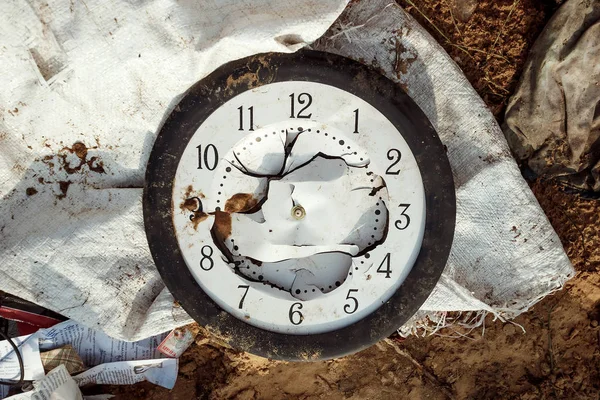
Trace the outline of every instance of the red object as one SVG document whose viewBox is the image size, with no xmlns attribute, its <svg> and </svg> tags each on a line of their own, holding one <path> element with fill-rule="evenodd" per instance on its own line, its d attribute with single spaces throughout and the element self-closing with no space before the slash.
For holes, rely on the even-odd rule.
<svg viewBox="0 0 600 400">
<path fill-rule="evenodd" d="M 0 317 L 10 320 L 16 321 L 20 336 L 33 333 L 42 328 L 48 328 L 62 321 L 51 317 L 38 314 L 22 310 L 4 306 L 0 306 Z"/>
</svg>

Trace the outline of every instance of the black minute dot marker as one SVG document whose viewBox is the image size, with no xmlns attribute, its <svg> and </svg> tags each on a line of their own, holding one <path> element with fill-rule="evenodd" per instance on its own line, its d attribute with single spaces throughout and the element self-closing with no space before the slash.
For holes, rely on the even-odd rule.
<svg viewBox="0 0 600 400">
<path fill-rule="evenodd" d="M 226 170 L 226 172 L 231 172 L 231 167 L 227 167 Z"/>
</svg>

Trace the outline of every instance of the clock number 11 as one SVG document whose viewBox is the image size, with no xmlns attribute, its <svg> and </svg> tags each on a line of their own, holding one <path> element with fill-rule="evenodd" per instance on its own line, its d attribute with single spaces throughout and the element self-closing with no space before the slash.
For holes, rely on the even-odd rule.
<svg viewBox="0 0 600 400">
<path fill-rule="evenodd" d="M 244 108 L 245 107 L 242 106 L 238 107 L 239 113 L 239 131 L 243 131 L 245 130 L 244 125 L 244 118 L 243 116 L 244 112 Z M 254 123 L 253 106 L 249 107 L 248 106 L 249 120 L 249 131 L 254 131 Z"/>
</svg>

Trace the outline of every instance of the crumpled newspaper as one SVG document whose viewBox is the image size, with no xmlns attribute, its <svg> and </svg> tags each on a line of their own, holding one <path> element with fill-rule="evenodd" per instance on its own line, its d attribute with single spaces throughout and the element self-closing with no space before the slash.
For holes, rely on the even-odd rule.
<svg viewBox="0 0 600 400">
<path fill-rule="evenodd" d="M 8 0 L 0 4 L 0 158 L 0 289 L 26 298 L 115 337 L 130 340 L 144 338 L 191 321 L 166 290 L 149 254 L 142 221 L 141 196 L 146 159 L 161 123 L 187 88 L 219 65 L 236 58 L 267 51 L 293 51 L 319 38 L 342 12 L 346 2 L 318 2 L 303 0 L 292 3 L 265 0 L 243 3 L 232 0 L 215 3 L 167 0 L 142 2 L 107 0 L 68 1 Z M 434 124 L 447 148 L 457 188 L 457 227 L 453 250 L 442 280 L 423 307 L 424 315 L 449 311 L 491 311 L 508 317 L 514 316 L 551 291 L 558 289 L 573 271 L 557 237 L 522 178 L 496 122 L 458 68 L 428 34 L 395 3 L 377 0 L 353 2 L 314 48 L 339 53 L 373 65 L 408 91 Z M 420 326 L 416 318 L 407 327 Z"/>
</svg>

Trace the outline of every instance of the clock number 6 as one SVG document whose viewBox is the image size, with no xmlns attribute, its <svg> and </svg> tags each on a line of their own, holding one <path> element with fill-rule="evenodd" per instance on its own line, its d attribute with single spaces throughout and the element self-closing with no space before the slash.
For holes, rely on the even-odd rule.
<svg viewBox="0 0 600 400">
<path fill-rule="evenodd" d="M 410 225 L 410 220 L 411 222 L 410 216 L 406 214 L 406 212 L 410 206 L 410 204 L 400 204 L 399 207 L 403 207 L 401 214 L 401 216 L 406 217 L 404 218 L 405 224 L 403 225 L 401 220 L 396 220 L 395 223 L 395 227 L 400 230 L 404 230 L 405 229 Z"/>
<path fill-rule="evenodd" d="M 358 292 L 358 289 L 349 289 L 346 299 L 348 300 L 352 300 L 354 304 L 353 308 L 351 304 L 345 304 L 344 306 L 344 310 L 347 314 L 351 314 L 355 312 L 358 308 L 359 304 L 358 300 L 350 295 L 354 292 Z"/>
<path fill-rule="evenodd" d="M 293 303 L 289 311 L 289 318 L 290 322 L 294 325 L 300 325 L 304 319 L 303 315 L 299 310 L 303 308 L 303 307 L 302 303 L 296 302 L 297 303 Z M 294 306 L 298 306 L 298 310 L 294 310 Z"/>
<path fill-rule="evenodd" d="M 239 303 L 238 309 L 242 309 L 243 305 L 243 303 L 247 294 L 249 289 L 249 285 L 239 285 L 238 288 L 246 289 L 245 290 L 245 291 Z"/>
<path fill-rule="evenodd" d="M 200 261 L 200 266 L 203 270 L 208 271 L 212 269 L 214 265 L 214 260 L 212 259 L 213 251 L 212 247 L 208 245 L 206 245 L 201 248 L 202 259 Z M 205 265 L 207 260 L 208 260 L 208 264 L 207 266 Z"/>
<path fill-rule="evenodd" d="M 303 112 L 307 110 L 307 109 L 312 103 L 312 96 L 307 93 L 302 93 L 298 95 L 297 99 L 299 104 L 302 105 L 307 104 L 295 115 L 295 99 L 296 101 L 295 93 L 293 93 L 288 96 L 291 98 L 291 113 L 290 118 L 305 118 L 307 119 L 312 117 L 312 113 L 303 116 Z"/>
</svg>

